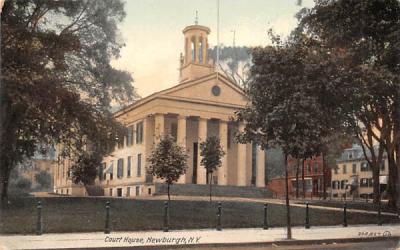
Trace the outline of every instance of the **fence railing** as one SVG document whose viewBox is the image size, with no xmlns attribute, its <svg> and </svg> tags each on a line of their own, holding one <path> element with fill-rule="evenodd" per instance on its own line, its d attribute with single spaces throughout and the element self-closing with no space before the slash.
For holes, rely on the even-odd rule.
<svg viewBox="0 0 400 250">
<path fill-rule="evenodd" d="M 107 201 L 105 205 L 105 213 L 104 234 L 110 234 L 112 230 L 112 212 L 112 206 L 110 201 Z M 37 211 L 36 230 L 36 235 L 43 235 L 43 218 L 42 214 L 43 210 L 43 205 L 39 200 L 36 207 Z M 163 218 L 162 228 L 159 228 L 164 232 L 168 232 L 170 229 L 170 220 L 169 216 L 170 212 L 170 208 L 169 203 L 165 200 L 163 208 Z M 222 202 L 218 202 L 216 211 L 215 224 L 215 229 L 220 232 L 223 228 L 222 218 L 223 214 L 223 206 Z M 268 205 L 266 202 L 263 207 L 263 218 L 262 229 L 267 230 L 269 229 L 268 218 Z M 305 229 L 309 229 L 311 226 L 310 220 L 309 203 L 307 202 L 305 206 L 305 214 L 304 225 Z M 347 208 L 347 203 L 344 203 L 342 212 L 343 216 L 343 220 L 342 227 L 348 227 Z M 377 225 L 382 225 L 382 207 L 380 202 L 377 211 Z"/>
</svg>

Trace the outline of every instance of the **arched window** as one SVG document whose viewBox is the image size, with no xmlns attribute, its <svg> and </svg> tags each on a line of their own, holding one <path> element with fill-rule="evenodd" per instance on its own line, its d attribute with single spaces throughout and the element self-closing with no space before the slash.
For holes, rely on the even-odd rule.
<svg viewBox="0 0 400 250">
<path fill-rule="evenodd" d="M 195 46 L 196 48 L 195 43 L 195 39 L 196 38 L 192 37 L 191 42 L 191 57 L 192 61 L 195 61 L 196 55 L 196 51 Z"/>
<path fill-rule="evenodd" d="M 199 42 L 199 62 L 202 63 L 203 63 L 203 52 L 204 44 L 204 40 L 201 36 Z"/>
</svg>

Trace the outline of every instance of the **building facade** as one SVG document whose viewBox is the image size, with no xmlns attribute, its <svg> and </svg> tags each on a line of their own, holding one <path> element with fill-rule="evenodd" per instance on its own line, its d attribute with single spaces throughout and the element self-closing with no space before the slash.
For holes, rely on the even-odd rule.
<svg viewBox="0 0 400 250">
<path fill-rule="evenodd" d="M 178 184 L 206 184 L 206 174 L 205 167 L 201 166 L 200 143 L 210 136 L 218 136 L 226 153 L 223 157 L 221 167 L 214 173 L 212 180 L 215 185 L 250 186 L 265 187 L 265 155 L 260 147 L 250 144 L 237 144 L 234 136 L 246 126 L 242 123 L 233 122 L 232 118 L 237 110 L 244 108 L 247 104 L 248 100 L 242 89 L 223 75 L 214 71 L 214 65 L 208 58 L 208 36 L 210 32 L 209 28 L 197 24 L 187 27 L 183 30 L 184 40 L 184 51 L 180 59 L 180 79 L 178 84 L 173 87 L 153 94 L 115 113 L 115 117 L 127 127 L 128 132 L 126 137 L 115 149 L 112 153 L 104 157 L 96 182 L 104 191 L 104 195 L 129 197 L 154 194 L 155 188 L 155 183 L 164 182 L 147 174 L 146 170 L 148 165 L 147 158 L 162 136 L 169 134 L 176 138 L 177 143 L 186 149 L 188 156 L 188 168 L 186 174 L 179 179 Z M 56 183 L 54 191 L 58 192 L 62 189 L 68 188 L 68 184 L 60 187 Z M 64 183 L 69 182 L 67 172 L 62 174 Z M 68 194 L 84 194 L 72 191 L 73 184 Z M 61 171 L 68 171 L 68 166 Z"/>
<path fill-rule="evenodd" d="M 338 159 L 336 168 L 332 169 L 331 196 L 333 198 L 341 198 L 339 199 L 348 198 L 361 198 L 366 199 L 373 198 L 373 186 L 372 171 L 370 166 L 363 153 L 362 148 L 358 145 L 353 145 L 353 147 L 344 150 L 340 158 Z M 382 162 L 380 165 L 380 190 L 383 197 L 386 189 L 388 176 L 388 164 L 386 155 L 384 155 Z"/>
</svg>

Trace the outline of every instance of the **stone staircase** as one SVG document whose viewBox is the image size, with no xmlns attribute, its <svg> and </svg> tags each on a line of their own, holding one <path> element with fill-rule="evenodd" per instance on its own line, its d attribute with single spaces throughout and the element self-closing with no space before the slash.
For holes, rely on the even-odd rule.
<svg viewBox="0 0 400 250">
<path fill-rule="evenodd" d="M 101 186 L 95 185 L 86 185 L 85 188 L 88 195 L 89 196 L 104 196 L 104 190 Z"/>
<path fill-rule="evenodd" d="M 218 197 L 234 197 L 257 198 L 273 198 L 273 193 L 266 188 L 253 187 L 249 186 L 244 187 L 232 186 L 222 186 L 212 185 L 212 195 Z M 185 184 L 173 184 L 170 188 L 170 195 L 193 196 L 209 196 L 209 185 Z M 154 195 L 167 195 L 167 185 L 162 183 L 155 183 L 155 191 Z"/>
</svg>

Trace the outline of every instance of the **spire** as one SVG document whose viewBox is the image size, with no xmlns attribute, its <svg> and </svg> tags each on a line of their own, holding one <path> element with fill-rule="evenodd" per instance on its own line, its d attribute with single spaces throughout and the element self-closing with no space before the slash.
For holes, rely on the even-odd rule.
<svg viewBox="0 0 400 250">
<path fill-rule="evenodd" d="M 198 11 L 196 10 L 195 24 L 196 25 L 198 25 Z"/>
</svg>

